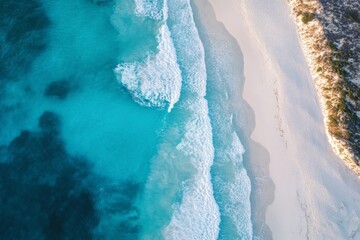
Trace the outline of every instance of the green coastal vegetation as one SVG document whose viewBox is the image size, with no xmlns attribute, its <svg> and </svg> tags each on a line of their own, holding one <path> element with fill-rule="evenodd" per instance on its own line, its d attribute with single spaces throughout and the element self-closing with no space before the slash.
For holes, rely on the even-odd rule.
<svg viewBox="0 0 360 240">
<path fill-rule="evenodd" d="M 333 2 L 322 2 L 318 0 L 308 0 L 306 1 L 294 0 L 292 10 L 295 15 L 300 21 L 298 25 L 300 35 L 305 45 L 305 50 L 312 72 L 313 77 L 324 107 L 325 120 L 326 127 L 336 151 L 345 161 L 350 168 L 360 175 L 360 119 L 357 113 L 360 112 L 360 59 L 359 55 L 360 51 L 360 19 L 359 15 L 360 9 L 360 2 L 355 1 Z"/>
<path fill-rule="evenodd" d="M 305 12 L 303 13 L 302 14 L 302 21 L 305 25 L 306 24 L 311 21 L 315 18 L 315 14 L 311 12 Z"/>
</svg>

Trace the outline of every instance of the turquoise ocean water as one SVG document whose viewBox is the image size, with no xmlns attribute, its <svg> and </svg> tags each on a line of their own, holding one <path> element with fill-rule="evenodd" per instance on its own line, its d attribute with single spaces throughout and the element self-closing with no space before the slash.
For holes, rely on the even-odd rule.
<svg viewBox="0 0 360 240">
<path fill-rule="evenodd" d="M 242 164 L 244 150 L 233 123 L 226 83 L 219 78 L 224 66 L 212 66 L 210 61 L 205 61 L 206 52 L 195 23 L 190 0 L 29 0 L 25 1 L 1 0 L 0 13 L 1 20 L 0 31 L 1 50 L 0 85 L 0 190 L 1 196 L 0 239 L 237 239 L 252 239 L 250 195 L 250 181 Z"/>
</svg>

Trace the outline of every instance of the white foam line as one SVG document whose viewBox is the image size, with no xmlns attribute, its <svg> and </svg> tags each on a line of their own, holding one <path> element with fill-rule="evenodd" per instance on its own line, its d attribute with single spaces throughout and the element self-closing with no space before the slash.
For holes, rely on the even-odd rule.
<svg viewBox="0 0 360 240">
<path fill-rule="evenodd" d="M 177 150 L 182 152 L 195 168 L 196 173 L 184 183 L 183 197 L 180 205 L 174 206 L 174 212 L 171 220 L 164 232 L 165 239 L 175 239 L 179 240 L 184 239 L 216 239 L 218 235 L 220 219 L 219 210 L 214 198 L 211 182 L 210 171 L 214 156 L 214 150 L 212 142 L 212 132 L 208 111 L 207 101 L 203 98 L 199 98 L 195 101 L 189 100 L 187 104 L 189 107 L 191 117 L 185 126 L 186 132 L 181 142 L 176 146 Z"/>
<path fill-rule="evenodd" d="M 251 206 L 249 198 L 250 198 L 251 186 L 250 180 L 245 169 L 242 165 L 243 159 L 244 149 L 238 137 L 235 132 L 233 132 L 231 142 L 221 149 L 219 149 L 218 155 L 221 156 L 219 160 L 223 166 L 228 165 L 232 169 L 230 174 L 226 171 L 221 171 L 222 174 L 227 174 L 229 175 L 215 177 L 214 182 L 219 189 L 222 199 L 227 199 L 222 204 L 223 215 L 229 217 L 235 225 L 237 234 L 243 238 L 241 239 L 252 239 L 253 233 L 251 217 Z M 222 134 L 229 134 L 225 132 Z"/>
<path fill-rule="evenodd" d="M 145 106 L 156 107 L 163 107 L 169 104 L 168 111 L 170 112 L 176 102 L 179 100 L 182 82 L 181 72 L 177 63 L 177 58 L 168 27 L 165 24 L 161 26 L 159 34 L 157 38 L 159 42 L 157 54 L 149 54 L 147 58 L 144 62 L 135 62 L 119 64 L 115 70 L 118 80 L 133 96 L 136 101 Z"/>
<path fill-rule="evenodd" d="M 195 93 L 203 97 L 206 95 L 206 81 L 207 77 L 206 72 L 205 57 L 204 48 L 200 39 L 199 34 L 194 22 L 190 1 L 186 0 L 168 0 L 169 22 L 170 30 L 172 33 L 174 45 L 177 50 L 177 55 L 182 71 L 183 78 L 187 80 L 183 83 L 187 90 Z"/>
<path fill-rule="evenodd" d="M 184 187 L 182 200 L 180 204 L 174 207 L 174 212 L 171 221 L 164 231 L 164 235 L 165 239 L 217 239 L 219 231 L 220 217 L 219 209 L 214 199 L 210 173 L 210 169 L 212 165 L 214 157 L 214 149 L 212 141 L 212 130 L 208 113 L 208 104 L 204 97 L 206 93 L 206 73 L 204 49 L 198 34 L 193 18 L 191 6 L 189 0 L 168 0 L 169 16 L 169 25 L 174 41 L 174 45 L 177 51 L 178 60 L 181 67 L 183 78 L 183 91 L 187 93 L 186 96 L 190 96 L 184 103 L 189 117 L 185 128 L 186 132 L 181 142 L 177 146 L 177 150 L 183 152 L 187 158 L 195 168 L 195 174 L 184 183 Z"/>
<path fill-rule="evenodd" d="M 163 15 L 166 11 L 164 7 L 164 3 L 160 0 L 135 0 L 135 13 L 137 16 L 144 17 L 153 18 L 151 19 L 159 20 L 166 19 L 166 15 Z"/>
</svg>

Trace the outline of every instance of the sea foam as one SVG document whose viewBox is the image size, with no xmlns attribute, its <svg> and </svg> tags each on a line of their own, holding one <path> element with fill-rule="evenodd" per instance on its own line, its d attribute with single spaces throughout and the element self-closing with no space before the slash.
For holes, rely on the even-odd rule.
<svg viewBox="0 0 360 240">
<path fill-rule="evenodd" d="M 212 142 L 212 131 L 208 111 L 207 101 L 201 96 L 196 99 L 189 99 L 183 104 L 188 107 L 187 112 L 190 116 L 185 127 L 185 133 L 180 143 L 176 146 L 176 150 L 183 153 L 184 160 L 188 161 L 194 170 L 193 175 L 183 182 L 182 201 L 178 204 L 174 205 L 174 212 L 169 225 L 165 229 L 163 234 L 166 239 L 216 239 L 218 235 L 220 218 L 218 208 L 213 195 L 213 191 L 210 178 L 210 169 L 214 156 L 214 150 Z"/>
<path fill-rule="evenodd" d="M 207 81 L 204 49 L 195 25 L 189 0 L 172 0 L 162 2 L 162 16 L 163 24 L 160 31 L 158 53 L 150 54 L 144 62 L 120 63 L 116 70 L 118 79 L 132 94 L 137 101 L 148 106 L 163 106 L 169 103 L 169 111 L 179 101 L 174 110 L 168 118 L 163 134 L 163 139 L 153 160 L 147 183 L 145 187 L 141 209 L 143 214 L 142 221 L 144 225 L 142 233 L 142 239 L 217 239 L 219 233 L 220 213 L 214 197 L 210 172 L 214 157 L 214 151 L 212 129 L 208 112 L 208 103 L 205 98 Z M 136 0 L 135 14 L 141 17 L 159 20 L 159 1 L 142 0 Z M 182 96 L 180 100 L 180 89 Z"/>
<path fill-rule="evenodd" d="M 218 134 L 221 134 L 223 138 L 229 138 L 228 141 L 224 139 L 222 146 L 219 146 L 216 159 L 217 163 L 214 167 L 214 177 L 213 182 L 217 191 L 218 199 L 222 202 L 219 207 L 223 216 L 230 218 L 232 223 L 235 227 L 236 235 L 242 239 L 252 239 L 253 232 L 251 218 L 251 208 L 250 199 L 251 185 L 250 180 L 244 167 L 243 166 L 243 159 L 244 149 L 236 133 L 232 131 L 232 137 L 230 138 L 231 134 L 228 130 L 227 123 L 223 122 L 226 127 Z"/>
<path fill-rule="evenodd" d="M 212 141 L 212 129 L 208 112 L 208 103 L 204 97 L 206 94 L 206 71 L 204 50 L 193 19 L 191 6 L 189 0 L 168 0 L 169 21 L 168 20 L 178 58 L 179 63 L 183 78 L 183 91 L 186 98 L 184 102 L 189 117 L 185 127 L 185 133 L 181 141 L 176 147 L 178 151 L 184 152 L 194 168 L 195 172 L 192 177 L 187 180 L 184 186 L 181 203 L 174 206 L 174 212 L 170 223 L 163 232 L 166 239 L 216 239 L 219 231 L 220 216 L 218 207 L 214 199 L 210 173 L 210 169 L 212 165 L 214 157 L 214 149 Z"/>
<path fill-rule="evenodd" d="M 238 101 L 241 92 L 239 80 L 239 70 L 234 70 L 234 65 L 238 65 L 231 52 L 232 48 L 226 46 L 223 36 L 219 36 L 213 33 L 205 43 L 206 49 L 208 54 L 207 59 L 209 79 L 209 89 L 207 95 L 210 111 L 210 117 L 213 129 L 213 133 L 215 153 L 214 163 L 212 167 L 212 181 L 214 189 L 215 198 L 219 206 L 221 217 L 221 226 L 219 235 L 219 239 L 227 239 L 230 235 L 234 239 L 253 239 L 253 226 L 252 222 L 250 197 L 251 193 L 251 183 L 243 163 L 244 148 L 241 143 L 237 133 L 238 129 L 238 125 L 233 115 L 240 110 L 232 104 Z M 212 31 L 206 29 L 203 31 Z"/>
<path fill-rule="evenodd" d="M 163 0 L 135 0 L 135 14 L 141 17 L 146 17 L 158 20 L 166 19 L 167 8 L 166 7 L 166 0 L 162 1 Z"/>
<path fill-rule="evenodd" d="M 156 54 L 149 52 L 145 60 L 137 62 L 127 62 L 118 64 L 115 70 L 118 80 L 132 95 L 135 100 L 142 105 L 153 107 L 165 107 L 167 104 L 169 113 L 174 105 L 179 100 L 182 81 L 181 73 L 177 62 L 177 58 L 169 29 L 166 23 L 167 13 L 166 0 L 163 4 L 161 1 L 136 0 L 135 13 L 140 17 L 146 17 L 165 21 L 160 27 L 157 37 L 158 45 Z"/>
<path fill-rule="evenodd" d="M 212 142 L 212 131 L 209 118 L 207 114 L 208 110 L 207 101 L 203 98 L 196 95 L 185 100 L 181 100 L 176 107 L 171 113 L 174 116 L 169 116 L 168 123 L 164 130 L 163 136 L 156 156 L 153 160 L 151 168 L 151 172 L 146 185 L 145 190 L 144 204 L 142 212 L 145 216 L 143 222 L 147 223 L 150 221 L 157 226 L 148 227 L 151 229 L 144 229 L 142 239 L 216 239 L 219 231 L 219 212 L 213 196 L 213 192 L 210 177 L 210 169 L 214 156 L 214 150 Z"/>
<path fill-rule="evenodd" d="M 117 79 L 133 96 L 136 101 L 143 105 L 148 106 L 164 107 L 165 105 L 169 104 L 168 111 L 171 111 L 175 103 L 179 100 L 182 80 L 180 71 L 178 66 L 175 52 L 167 25 L 161 25 L 158 37 L 159 44 L 158 47 L 158 53 L 154 54 L 149 54 L 146 60 L 142 62 L 123 63 L 118 65 L 115 71 L 117 74 Z"/>
<path fill-rule="evenodd" d="M 188 0 L 178 0 L 180 1 L 168 0 L 169 16 L 169 27 L 171 31 L 180 67 L 183 77 L 187 79 L 183 83 L 187 89 L 187 90 L 195 93 L 203 97 L 206 95 L 206 78 L 207 80 L 204 48 L 199 36 L 198 32 L 193 19 L 193 15 L 190 3 Z"/>
</svg>

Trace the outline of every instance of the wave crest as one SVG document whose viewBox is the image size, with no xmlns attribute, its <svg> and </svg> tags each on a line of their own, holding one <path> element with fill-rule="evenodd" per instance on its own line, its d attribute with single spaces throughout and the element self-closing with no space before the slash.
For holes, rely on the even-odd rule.
<svg viewBox="0 0 360 240">
<path fill-rule="evenodd" d="M 146 60 L 142 62 L 135 62 L 118 64 L 115 70 L 118 80 L 132 95 L 135 100 L 142 105 L 153 107 L 164 107 L 169 104 L 168 111 L 171 111 L 175 103 L 179 100 L 182 80 L 181 73 L 177 62 L 177 58 L 168 27 L 163 24 L 157 37 L 159 42 L 157 54 L 149 54 Z"/>
<path fill-rule="evenodd" d="M 166 1 L 156 0 L 135 0 L 135 13 L 137 16 L 146 17 L 156 20 L 159 20 L 166 19 Z"/>
</svg>

